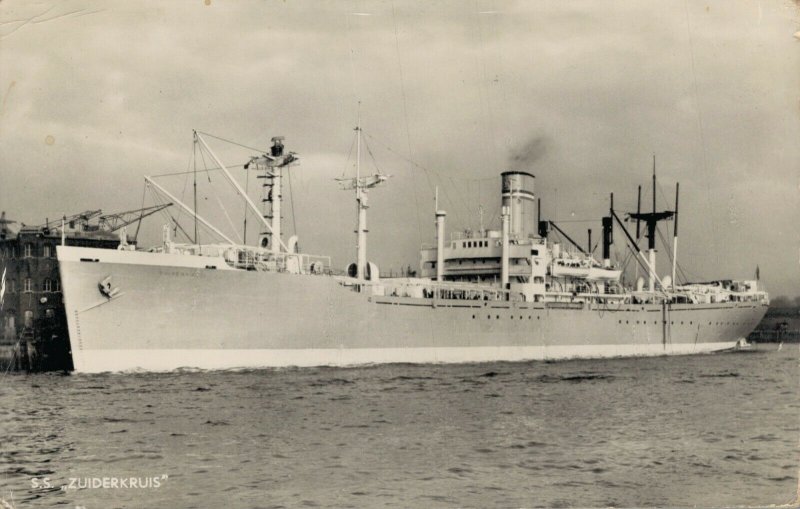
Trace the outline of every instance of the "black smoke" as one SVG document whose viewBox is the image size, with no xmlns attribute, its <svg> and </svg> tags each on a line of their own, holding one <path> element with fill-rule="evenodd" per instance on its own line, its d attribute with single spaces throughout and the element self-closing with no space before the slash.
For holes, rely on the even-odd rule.
<svg viewBox="0 0 800 509">
<path fill-rule="evenodd" d="M 509 169 L 514 170 L 524 170 L 528 169 L 545 156 L 548 151 L 551 144 L 550 139 L 544 136 L 533 137 L 523 145 L 513 150 L 509 156 Z"/>
</svg>

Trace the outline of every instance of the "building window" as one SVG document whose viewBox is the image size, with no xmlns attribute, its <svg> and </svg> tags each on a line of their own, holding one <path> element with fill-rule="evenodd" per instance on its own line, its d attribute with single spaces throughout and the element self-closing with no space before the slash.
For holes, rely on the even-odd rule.
<svg viewBox="0 0 800 509">
<path fill-rule="evenodd" d="M 28 293 L 32 292 L 32 279 L 30 278 L 26 278 L 24 282 L 24 292 Z"/>
<path fill-rule="evenodd" d="M 29 328 L 33 326 L 33 311 L 27 309 L 24 313 L 24 327 Z"/>
<path fill-rule="evenodd" d="M 60 292 L 60 284 L 59 279 L 54 279 L 53 282 L 53 291 L 56 292 Z"/>
<path fill-rule="evenodd" d="M 52 290 L 52 283 L 50 279 L 45 279 L 43 283 L 43 291 L 46 292 L 51 292 Z"/>
<path fill-rule="evenodd" d="M 25 258 L 29 258 L 33 256 L 32 254 L 33 252 L 33 244 L 31 243 L 26 243 L 24 247 L 24 256 Z"/>
<path fill-rule="evenodd" d="M 43 257 L 47 258 L 51 257 L 51 247 L 49 244 L 45 244 L 43 247 Z"/>
<path fill-rule="evenodd" d="M 15 293 L 16 291 L 15 285 L 15 281 L 16 280 L 12 279 L 7 282 L 8 293 Z"/>
</svg>

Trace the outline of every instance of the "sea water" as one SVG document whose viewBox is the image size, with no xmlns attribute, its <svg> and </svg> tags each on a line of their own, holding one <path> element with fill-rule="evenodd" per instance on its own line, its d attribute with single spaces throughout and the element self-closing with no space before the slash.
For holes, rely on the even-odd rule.
<svg viewBox="0 0 800 509">
<path fill-rule="evenodd" d="M 385 365 L 345 369 L 330 368 L 88 375 L 4 374 L 0 386 L 0 498 L 12 507 L 159 508 L 374 507 L 568 507 L 715 506 L 785 504 L 797 500 L 800 399 L 797 345 L 760 345 L 750 352 L 652 358 L 448 365 Z"/>
</svg>

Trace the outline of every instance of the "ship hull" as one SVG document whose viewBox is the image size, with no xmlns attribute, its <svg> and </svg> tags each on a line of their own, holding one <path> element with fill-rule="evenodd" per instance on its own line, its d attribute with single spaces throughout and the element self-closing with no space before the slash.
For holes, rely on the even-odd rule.
<svg viewBox="0 0 800 509">
<path fill-rule="evenodd" d="M 706 353 L 731 348 L 754 328 L 767 309 L 762 303 L 747 302 L 700 305 L 646 305 L 508 302 L 502 301 L 424 299 L 357 293 L 334 277 L 232 270 L 219 258 L 67 247 L 57 247 L 74 366 L 78 373 L 133 370 L 164 371 L 180 368 L 223 369 L 290 366 L 351 365 L 394 362 L 431 363 L 536 360 Z"/>
</svg>

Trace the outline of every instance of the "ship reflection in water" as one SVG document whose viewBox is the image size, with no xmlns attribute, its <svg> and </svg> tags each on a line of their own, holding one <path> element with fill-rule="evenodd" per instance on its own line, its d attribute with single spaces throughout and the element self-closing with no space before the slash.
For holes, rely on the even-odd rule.
<svg viewBox="0 0 800 509">
<path fill-rule="evenodd" d="M 784 504 L 793 500 L 797 484 L 798 393 L 797 346 L 759 345 L 749 352 L 697 356 L 545 362 L 444 365 L 387 365 L 348 369 L 314 368 L 219 372 L 187 372 L 102 375 L 10 375 L 5 378 L 0 426 L 4 433 L 0 498 L 13 499 L 16 507 L 51 507 L 81 505 L 88 507 L 427 507 L 448 506 L 497 507 L 718 506 Z M 76 479 L 83 484 L 103 477 L 148 482 L 150 487 L 58 489 Z M 52 488 L 40 487 L 46 477 Z"/>
</svg>

